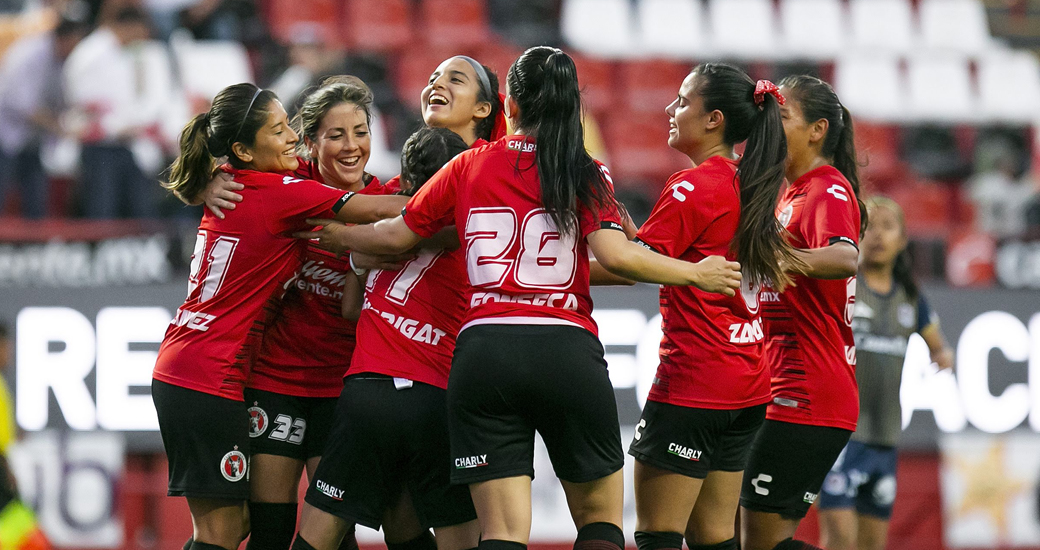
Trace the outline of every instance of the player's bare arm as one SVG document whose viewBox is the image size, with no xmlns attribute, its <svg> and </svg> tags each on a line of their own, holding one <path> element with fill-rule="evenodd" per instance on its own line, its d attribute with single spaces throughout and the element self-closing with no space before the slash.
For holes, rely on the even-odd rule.
<svg viewBox="0 0 1040 550">
<path fill-rule="evenodd" d="M 857 275 L 859 252 L 854 245 L 841 241 L 822 248 L 812 249 L 798 249 L 794 251 L 795 257 L 805 264 L 804 269 L 796 270 L 789 266 L 787 270 L 818 279 L 843 279 Z"/>
<path fill-rule="evenodd" d="M 955 365 L 954 359 L 955 359 L 954 351 L 946 339 L 941 330 L 939 321 L 935 321 L 926 326 L 920 333 L 928 346 L 932 362 L 936 363 L 940 370 L 953 370 Z"/>
<path fill-rule="evenodd" d="M 740 285 L 741 276 L 738 262 L 731 262 L 720 256 L 711 256 L 695 264 L 667 257 L 653 252 L 627 239 L 624 233 L 610 229 L 600 229 L 589 234 L 588 242 L 600 265 L 612 274 L 630 279 L 659 284 L 682 286 L 694 285 L 703 290 L 733 296 Z"/>
</svg>

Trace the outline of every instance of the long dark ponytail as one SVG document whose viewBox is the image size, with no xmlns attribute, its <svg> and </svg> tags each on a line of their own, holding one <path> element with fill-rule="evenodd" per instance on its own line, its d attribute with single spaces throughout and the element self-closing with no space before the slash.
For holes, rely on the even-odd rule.
<svg viewBox="0 0 1040 550">
<path fill-rule="evenodd" d="M 783 266 L 800 265 L 775 214 L 776 204 L 784 178 L 787 149 L 779 107 L 779 94 L 763 93 L 756 99 L 756 82 L 740 69 L 726 64 L 707 63 L 698 66 L 693 71 L 697 76 L 696 93 L 702 97 L 705 112 L 720 111 L 724 118 L 723 140 L 728 146 L 747 141 L 737 169 L 740 185 L 740 217 L 734 244 L 744 277 L 752 284 L 770 282 L 781 290 L 792 281 Z"/>
<path fill-rule="evenodd" d="M 822 119 L 828 120 L 828 131 L 821 150 L 821 155 L 831 160 L 832 164 L 849 181 L 856 196 L 861 216 L 861 236 L 868 226 L 868 213 L 865 203 L 860 197 L 860 182 L 858 171 L 860 165 L 857 159 L 852 118 L 847 108 L 842 105 L 830 84 L 818 78 L 808 75 L 787 76 L 780 82 L 780 86 L 787 88 L 789 97 L 800 105 L 805 121 L 810 123 Z"/>
<path fill-rule="evenodd" d="M 908 249 L 904 248 L 897 256 L 893 266 L 892 275 L 895 282 L 903 288 L 906 295 L 911 301 L 916 300 L 919 294 L 919 288 L 912 272 L 912 259 Z M 873 195 L 864 202 L 868 211 L 874 211 L 878 208 L 884 208 L 890 210 L 896 217 L 905 238 L 906 231 L 905 213 L 898 203 L 887 196 Z"/>
<path fill-rule="evenodd" d="M 217 158 L 227 157 L 230 164 L 239 168 L 246 166 L 235 154 L 232 147 L 235 142 L 250 146 L 254 145 L 257 133 L 266 121 L 269 114 L 268 108 L 272 100 L 278 99 L 273 92 L 261 89 L 251 83 L 242 83 L 227 87 L 217 94 L 208 112 L 195 116 L 183 129 L 180 136 L 180 153 L 167 171 L 167 181 L 162 185 L 182 198 L 191 201 L 204 189 L 213 176 Z"/>
<path fill-rule="evenodd" d="M 518 129 L 537 138 L 536 161 L 541 185 L 541 201 L 561 233 L 569 235 L 576 231 L 576 209 L 578 201 L 590 208 L 597 208 L 616 203 L 603 172 L 585 149 L 583 127 L 581 122 L 582 108 L 575 64 L 570 56 L 556 48 L 541 46 L 528 49 L 512 64 L 507 75 L 507 89 L 519 107 Z"/>
</svg>

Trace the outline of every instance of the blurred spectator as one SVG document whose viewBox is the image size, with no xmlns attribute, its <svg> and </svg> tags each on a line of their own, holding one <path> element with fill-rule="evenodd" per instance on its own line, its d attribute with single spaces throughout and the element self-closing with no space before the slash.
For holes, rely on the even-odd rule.
<svg viewBox="0 0 1040 550">
<path fill-rule="evenodd" d="M 48 179 L 41 162 L 41 147 L 46 141 L 55 139 L 61 132 L 58 120 L 63 107 L 61 67 L 72 50 L 87 33 L 86 23 L 63 18 L 52 32 L 26 37 L 15 43 L 7 52 L 0 67 L 0 127 L 4 128 L 0 136 L 0 211 L 11 187 L 18 187 L 22 216 L 38 219 L 47 215 L 48 191 Z"/>
<path fill-rule="evenodd" d="M 542 45 L 561 46 L 562 42 L 560 31 L 560 18 L 561 4 L 560 0 L 527 0 L 520 2 L 513 0 L 489 0 L 488 5 L 489 18 L 492 29 L 499 35 L 517 46 L 526 48 L 531 46 Z"/>
<path fill-rule="evenodd" d="M 174 29 L 182 27 L 191 30 L 197 39 L 232 40 L 242 40 L 241 22 L 236 12 L 235 2 L 224 0 L 142 0 L 151 17 L 156 29 L 157 37 L 166 41 Z"/>
<path fill-rule="evenodd" d="M 1034 182 L 1021 169 L 1021 164 L 1013 147 L 997 145 L 992 153 L 992 160 L 979 162 L 979 172 L 968 181 L 970 195 L 976 207 L 976 223 L 978 229 L 998 239 L 1024 236 L 1026 228 L 1026 211 L 1037 192 Z M 987 155 L 980 154 L 984 159 Z"/>
<path fill-rule="evenodd" d="M 150 37 L 148 21 L 143 11 L 133 7 L 124 7 L 110 20 L 85 38 L 71 53 L 64 69 L 64 80 L 69 108 L 68 125 L 79 137 L 82 143 L 80 196 L 85 216 L 90 218 L 151 217 L 156 211 L 157 185 L 143 174 L 131 150 L 135 140 L 144 136 L 158 133 L 158 123 L 153 112 L 143 108 L 140 92 L 147 87 L 144 79 L 145 69 L 136 62 L 131 46 Z"/>
</svg>

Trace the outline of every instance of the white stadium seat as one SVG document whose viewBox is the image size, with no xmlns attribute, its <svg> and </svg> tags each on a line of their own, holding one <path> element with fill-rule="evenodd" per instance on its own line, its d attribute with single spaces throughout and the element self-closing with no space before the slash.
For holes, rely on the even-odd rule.
<svg viewBox="0 0 1040 550">
<path fill-rule="evenodd" d="M 564 0 L 561 17 L 561 30 L 564 40 L 578 51 L 595 56 L 618 58 L 632 57 L 637 54 L 634 36 L 634 15 L 630 0 Z"/>
<path fill-rule="evenodd" d="M 908 119 L 929 122 L 969 122 L 977 119 L 978 113 L 972 92 L 971 78 L 968 60 L 961 55 L 926 52 L 909 58 L 907 64 L 907 78 L 909 98 L 907 115 Z"/>
<path fill-rule="evenodd" d="M 909 0 L 849 0 L 852 45 L 864 50 L 903 53 L 910 51 L 914 45 L 913 18 L 912 9 Z"/>
<path fill-rule="evenodd" d="M 981 53 L 992 47 L 992 43 L 984 5 L 980 0 L 922 0 L 919 6 L 919 13 L 921 36 L 924 45 L 931 49 L 945 49 L 970 54 Z"/>
<path fill-rule="evenodd" d="M 841 0 L 785 0 L 780 3 L 780 19 L 783 32 L 783 41 L 787 54 L 793 57 L 805 59 L 823 59 L 834 58 L 845 48 L 847 41 L 847 18 Z"/>
<path fill-rule="evenodd" d="M 775 59 L 781 55 L 773 4 L 772 0 L 710 0 L 709 7 L 711 26 L 711 50 L 714 55 L 724 58 L 749 59 Z"/>
<path fill-rule="evenodd" d="M 698 0 L 640 0 L 638 4 L 639 45 L 641 54 L 684 59 L 703 58 L 706 54 L 705 25 L 702 2 Z"/>
<path fill-rule="evenodd" d="M 253 75 L 246 49 L 240 42 L 230 41 L 196 41 L 188 35 L 174 34 L 170 42 L 185 95 L 191 101 L 198 98 L 210 100 L 221 90 L 229 85 L 245 82 L 253 82 Z"/>
<path fill-rule="evenodd" d="M 1033 124 L 1040 120 L 1040 64 L 1035 55 L 1027 51 L 1004 51 L 990 53 L 978 59 L 977 72 L 981 115 L 988 120 Z"/>
<path fill-rule="evenodd" d="M 898 57 L 881 54 L 851 54 L 837 60 L 835 66 L 834 87 L 839 98 L 855 118 L 861 118 L 871 120 L 901 122 L 904 112 L 905 96 L 902 76 L 900 71 Z"/>
</svg>

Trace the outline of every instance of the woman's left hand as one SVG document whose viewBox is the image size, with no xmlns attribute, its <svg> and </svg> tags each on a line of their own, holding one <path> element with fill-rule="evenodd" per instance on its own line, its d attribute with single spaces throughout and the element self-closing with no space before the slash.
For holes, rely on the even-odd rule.
<svg viewBox="0 0 1040 550">
<path fill-rule="evenodd" d="M 346 243 L 346 236 L 349 229 L 347 225 L 337 221 L 329 219 L 306 219 L 307 223 L 318 227 L 317 229 L 306 231 L 300 231 L 293 233 L 292 237 L 302 239 L 313 240 L 317 240 L 319 247 L 339 255 L 347 251 L 349 247 Z"/>
</svg>

